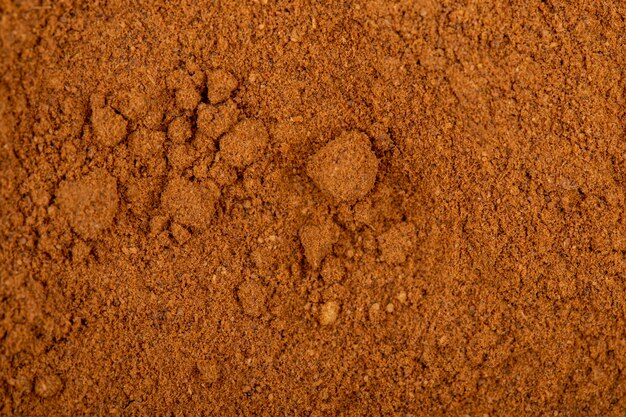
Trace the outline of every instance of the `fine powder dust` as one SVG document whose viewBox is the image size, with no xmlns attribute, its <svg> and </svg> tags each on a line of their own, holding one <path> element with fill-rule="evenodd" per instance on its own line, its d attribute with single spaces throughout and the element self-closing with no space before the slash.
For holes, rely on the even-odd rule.
<svg viewBox="0 0 626 417">
<path fill-rule="evenodd" d="M 225 1 L 104 1 L 0 0 L 0 414 L 8 416 L 275 416 L 626 416 L 626 1 L 499 0 Z"/>
</svg>

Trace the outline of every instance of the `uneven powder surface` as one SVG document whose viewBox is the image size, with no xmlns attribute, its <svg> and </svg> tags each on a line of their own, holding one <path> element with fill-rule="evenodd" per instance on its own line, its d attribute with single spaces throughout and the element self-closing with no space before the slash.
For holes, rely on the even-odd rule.
<svg viewBox="0 0 626 417">
<path fill-rule="evenodd" d="M 338 1 L 96 1 L 0 0 L 0 416 L 116 415 L 121 416 L 299 415 L 308 416 L 626 416 L 626 27 L 625 1 L 376 0 Z"/>
</svg>

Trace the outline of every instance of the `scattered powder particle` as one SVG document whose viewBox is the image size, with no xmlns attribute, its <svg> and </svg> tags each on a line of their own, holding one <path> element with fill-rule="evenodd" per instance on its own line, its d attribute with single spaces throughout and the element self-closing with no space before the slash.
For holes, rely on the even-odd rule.
<svg viewBox="0 0 626 417">
<path fill-rule="evenodd" d="M 91 119 L 93 131 L 97 142 L 108 147 L 114 146 L 120 142 L 127 134 L 127 123 L 123 116 L 119 115 L 111 107 L 93 108 Z"/>
<path fill-rule="evenodd" d="M 273 1 L 228 2 L 208 0 L 123 2 L 17 1 L 0 1 L 0 410 L 3 415 L 287 415 L 623 416 L 626 408 L 626 345 L 624 341 L 626 246 L 626 142 L 624 138 L 624 1 L 520 2 L 506 8 L 503 1 L 360 1 L 337 7 L 337 2 Z"/>
<path fill-rule="evenodd" d="M 82 237 L 90 239 L 98 237 L 100 233 L 111 226 L 118 207 L 117 180 L 103 169 L 96 169 L 81 179 L 71 181 L 65 180 L 60 184 L 57 194 L 57 202 L 62 213 L 67 219 L 72 228 Z"/>
<path fill-rule="evenodd" d="M 374 186 L 376 179 L 378 167 L 378 161 L 371 149 L 370 141 L 364 133 L 352 131 L 343 134 L 338 138 L 328 143 L 313 156 L 307 166 L 307 173 L 320 190 L 330 195 L 338 202 L 347 202 L 351 203 L 365 196 Z"/>
<path fill-rule="evenodd" d="M 237 79 L 229 72 L 222 69 L 218 69 L 210 72 L 207 75 L 207 92 L 210 103 L 215 104 L 222 102 L 229 98 L 238 85 Z"/>
<path fill-rule="evenodd" d="M 411 249 L 415 234 L 415 227 L 409 223 L 403 222 L 393 226 L 387 231 L 379 236 L 378 243 L 381 254 L 381 260 L 391 264 L 400 264 L 404 262 Z"/>
<path fill-rule="evenodd" d="M 266 291 L 263 285 L 251 279 L 249 279 L 240 285 L 237 291 L 237 295 L 243 310 L 247 315 L 254 317 L 258 317 L 262 315 L 266 308 Z"/>
<path fill-rule="evenodd" d="M 322 260 L 331 252 L 333 244 L 338 240 L 340 228 L 330 220 L 326 220 L 321 223 L 308 224 L 302 227 L 299 234 L 301 243 L 304 249 L 305 256 L 309 264 L 314 268 L 318 268 Z"/>
<path fill-rule="evenodd" d="M 267 130 L 261 121 L 253 119 L 248 119 L 237 124 L 231 131 L 224 135 L 220 141 L 220 154 L 225 161 L 237 168 L 242 168 L 252 163 L 257 158 L 262 155 L 268 143 L 269 138 Z"/>
<path fill-rule="evenodd" d="M 334 324 L 337 320 L 339 314 L 340 308 L 339 304 L 335 301 L 328 301 L 321 306 L 319 317 L 319 321 L 322 326 L 326 326 Z"/>
<path fill-rule="evenodd" d="M 34 390 L 36 395 L 42 398 L 49 398 L 54 396 L 60 392 L 63 388 L 63 384 L 60 378 L 56 375 L 52 374 L 47 375 L 39 376 L 35 379 Z"/>
<path fill-rule="evenodd" d="M 166 212 L 172 216 L 174 220 L 182 225 L 200 229 L 204 229 L 209 226 L 214 214 L 214 207 L 219 195 L 219 191 L 215 185 L 209 181 L 201 183 L 194 182 L 178 177 L 170 181 L 163 192 L 161 201 Z"/>
</svg>

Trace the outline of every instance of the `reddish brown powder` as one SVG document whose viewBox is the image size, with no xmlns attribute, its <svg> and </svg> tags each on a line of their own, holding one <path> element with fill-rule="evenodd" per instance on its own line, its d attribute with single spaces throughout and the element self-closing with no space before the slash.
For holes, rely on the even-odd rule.
<svg viewBox="0 0 626 417">
<path fill-rule="evenodd" d="M 445 0 L 325 2 L 313 1 L 96 1 L 0 0 L 0 414 L 9 416 L 92 415 L 147 416 L 259 415 L 352 416 L 626 416 L 626 49 L 626 2 L 614 0 L 587 1 L 529 0 L 524 2 Z"/>
</svg>

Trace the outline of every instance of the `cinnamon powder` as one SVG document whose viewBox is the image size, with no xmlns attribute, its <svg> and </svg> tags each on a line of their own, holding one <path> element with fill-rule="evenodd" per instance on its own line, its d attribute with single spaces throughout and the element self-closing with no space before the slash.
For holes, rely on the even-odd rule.
<svg viewBox="0 0 626 417">
<path fill-rule="evenodd" d="M 624 90 L 626 3 L 618 1 L 368 1 L 348 2 L 276 1 L 92 2 L 0 0 L 0 415 L 173 415 L 621 416 L 626 414 L 626 136 Z"/>
</svg>

